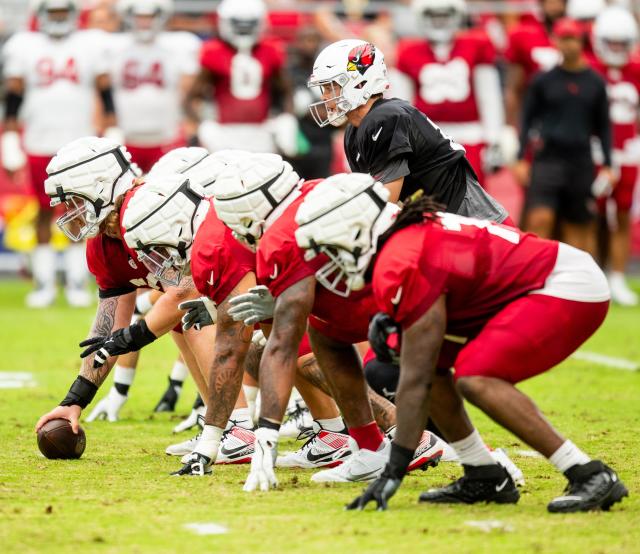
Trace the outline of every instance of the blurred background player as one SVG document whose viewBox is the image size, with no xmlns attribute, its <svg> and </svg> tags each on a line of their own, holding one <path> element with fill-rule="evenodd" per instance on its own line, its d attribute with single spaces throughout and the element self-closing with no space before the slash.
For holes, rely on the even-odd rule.
<svg viewBox="0 0 640 554">
<path fill-rule="evenodd" d="M 6 93 L 4 131 L 2 138 L 2 165 L 11 174 L 27 165 L 29 171 L 32 189 L 39 202 L 39 211 L 36 220 L 37 245 L 32 254 L 32 270 L 36 288 L 26 298 L 27 306 L 42 309 L 52 304 L 56 296 L 56 255 L 50 244 L 52 211 L 48 197 L 43 191 L 47 165 L 57 150 L 75 138 L 95 134 L 94 121 L 96 92 L 101 100 L 104 113 L 101 131 L 107 131 L 115 125 L 114 105 L 105 53 L 106 36 L 97 31 L 78 31 L 79 0 L 36 0 L 32 6 L 37 21 L 38 31 L 15 33 L 3 48 L 4 73 Z M 82 307 L 89 305 L 92 299 L 87 289 L 87 271 L 84 255 L 84 243 L 69 245 L 64 254 L 64 266 L 66 274 L 65 296 L 71 307 Z M 24 150 L 19 133 L 21 122 L 24 128 Z"/>
<path fill-rule="evenodd" d="M 606 79 L 610 107 L 609 111 L 613 136 L 613 164 L 616 171 L 617 181 L 612 192 L 605 194 L 599 203 L 600 211 L 608 225 L 609 237 L 608 245 L 609 269 L 608 277 L 613 301 L 623 306 L 634 306 L 638 304 L 638 295 L 626 284 L 625 273 L 630 253 L 630 214 L 638 172 L 638 165 L 640 161 L 639 113 L 640 101 L 640 60 L 632 58 L 632 54 L 638 43 L 638 27 L 633 15 L 624 8 L 611 6 L 597 17 L 593 30 L 593 41 L 595 57 L 592 61 L 592 67 Z M 608 210 L 613 217 L 606 218 Z"/>
<path fill-rule="evenodd" d="M 121 0 L 118 5 L 127 32 L 114 38 L 111 69 L 115 95 L 116 110 L 127 148 L 143 172 L 147 173 L 158 159 L 180 140 L 182 133 L 182 106 L 186 91 L 190 89 L 198 69 L 198 57 L 200 42 L 196 36 L 186 32 L 166 32 L 165 26 L 173 10 L 173 0 Z"/>
<path fill-rule="evenodd" d="M 198 140 L 212 152 L 224 149 L 236 148 L 256 152 L 273 152 L 277 150 L 290 157 L 296 153 L 297 124 L 292 112 L 291 88 L 285 76 L 285 54 L 280 45 L 261 37 L 266 23 L 266 8 L 262 0 L 223 0 L 218 7 L 217 12 L 219 37 L 205 42 L 200 55 L 200 72 L 186 100 L 187 113 L 194 124 L 198 126 Z M 210 98 L 212 92 L 216 118 L 200 124 L 199 103 Z M 279 116 L 269 121 L 271 111 L 278 112 Z"/>
<path fill-rule="evenodd" d="M 502 165 L 499 142 L 505 119 L 500 79 L 496 64 L 496 52 L 487 34 L 481 29 L 463 30 L 468 9 L 464 0 L 414 0 L 413 8 L 426 39 L 400 42 L 397 55 L 397 68 L 412 79 L 416 94 L 412 103 L 442 129 L 445 134 L 452 137 L 465 148 L 467 158 L 474 170 L 481 185 L 485 186 L 484 169 L 494 170 Z"/>
<path fill-rule="evenodd" d="M 579 22 L 583 29 L 584 48 L 586 53 L 589 55 L 593 53 L 592 36 L 592 29 L 596 18 L 607 6 L 606 0 L 567 0 L 566 16 Z"/>
</svg>

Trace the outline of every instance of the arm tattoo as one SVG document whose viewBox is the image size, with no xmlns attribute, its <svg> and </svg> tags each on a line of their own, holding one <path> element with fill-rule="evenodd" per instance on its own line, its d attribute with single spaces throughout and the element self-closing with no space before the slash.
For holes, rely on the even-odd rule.
<svg viewBox="0 0 640 554">
<path fill-rule="evenodd" d="M 88 337 L 107 336 L 113 332 L 115 324 L 115 316 L 120 296 L 100 299 L 96 315 L 93 326 Z M 80 375 L 84 377 L 95 384 L 99 387 L 106 378 L 110 370 L 110 364 L 105 364 L 97 370 L 93 368 L 94 355 L 91 355 L 83 360 Z"/>
<path fill-rule="evenodd" d="M 218 317 L 216 327 L 215 352 L 209 378 L 209 397 L 207 405 L 206 423 L 212 425 L 223 428 L 226 426 L 241 389 L 245 358 L 250 346 L 252 333 L 251 328 L 247 327 L 241 322 L 235 322 L 228 314 L 228 310 L 231 306 L 229 300 L 241 292 L 235 289 L 218 307 Z"/>
</svg>

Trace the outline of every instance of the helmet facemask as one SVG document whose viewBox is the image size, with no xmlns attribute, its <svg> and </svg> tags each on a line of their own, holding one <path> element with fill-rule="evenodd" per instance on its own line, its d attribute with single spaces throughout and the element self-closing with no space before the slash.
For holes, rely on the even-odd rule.
<svg viewBox="0 0 640 554">
<path fill-rule="evenodd" d="M 462 27 L 462 15 L 459 11 L 452 7 L 447 9 L 441 10 L 430 9 L 423 11 L 421 17 L 424 31 L 428 39 L 437 43 L 447 43 L 451 42 L 455 34 Z"/>
<path fill-rule="evenodd" d="M 352 111 L 353 107 L 350 101 L 345 98 L 343 94 L 343 89 L 350 79 L 344 72 L 328 79 L 309 81 L 307 86 L 311 89 L 318 87 L 319 93 L 322 100 L 309 105 L 310 112 L 314 120 L 318 126 L 323 127 L 330 125 L 337 127 L 344 125 L 347 121 L 347 113 Z"/>
<path fill-rule="evenodd" d="M 77 29 L 78 25 L 78 19 L 79 15 L 77 9 L 73 3 L 69 1 L 69 4 L 65 7 L 51 9 L 44 5 L 38 10 L 37 14 L 38 28 L 43 32 L 53 38 L 62 38 L 67 36 Z"/>
</svg>

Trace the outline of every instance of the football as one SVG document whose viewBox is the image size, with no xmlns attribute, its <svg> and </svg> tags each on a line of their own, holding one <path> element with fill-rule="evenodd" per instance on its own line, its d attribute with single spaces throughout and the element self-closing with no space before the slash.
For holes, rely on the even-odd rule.
<svg viewBox="0 0 640 554">
<path fill-rule="evenodd" d="M 77 459 L 81 457 L 85 449 L 86 443 L 86 436 L 84 431 L 80 426 L 77 434 L 73 433 L 70 423 L 64 419 L 56 419 L 47 422 L 38 432 L 37 439 L 39 449 L 44 456 L 49 459 Z"/>
</svg>

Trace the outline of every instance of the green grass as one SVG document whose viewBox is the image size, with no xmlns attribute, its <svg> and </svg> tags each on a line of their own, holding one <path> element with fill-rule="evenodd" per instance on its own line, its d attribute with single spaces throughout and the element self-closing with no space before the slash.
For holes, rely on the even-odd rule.
<svg viewBox="0 0 640 554">
<path fill-rule="evenodd" d="M 179 465 L 163 453 L 166 445 L 176 439 L 169 433 L 178 416 L 150 414 L 163 389 L 176 351 L 169 340 L 162 340 L 143 351 L 139 371 L 121 422 L 84 424 L 89 444 L 80 461 L 48 461 L 38 454 L 33 427 L 37 418 L 60 401 L 75 376 L 78 364 L 78 341 L 84 337 L 92 319 L 91 310 L 72 311 L 60 305 L 48 311 L 26 311 L 22 300 L 29 287 L 25 283 L 0 282 L 0 371 L 26 371 L 35 374 L 36 388 L 0 391 L 0 552 L 88 552 L 111 553 L 150 552 L 458 552 L 625 553 L 640 552 L 640 439 L 640 372 L 626 372 L 572 360 L 522 386 L 560 429 L 588 452 L 615 466 L 632 495 L 610 512 L 560 516 L 547 514 L 545 504 L 564 488 L 564 481 L 545 460 L 517 456 L 515 452 L 526 447 L 475 411 L 472 416 L 488 443 L 508 448 L 528 479 L 518 506 L 427 507 L 415 503 L 420 490 L 446 483 L 460 473 L 454 463 L 408 477 L 386 513 L 346 513 L 342 508 L 363 486 L 322 486 L 309 483 L 309 471 L 279 470 L 281 490 L 250 495 L 240 491 L 248 467 L 216 467 L 213 477 L 177 479 L 167 475 Z M 613 309 L 604 327 L 585 348 L 591 351 L 640 361 L 640 310 Z M 191 522 L 213 522 L 229 527 L 228 535 L 197 536 L 182 526 Z M 471 520 L 500 520 L 507 528 L 486 533 L 466 524 Z M 191 383 L 182 396 L 178 414 L 186 414 L 194 395 Z"/>
</svg>

